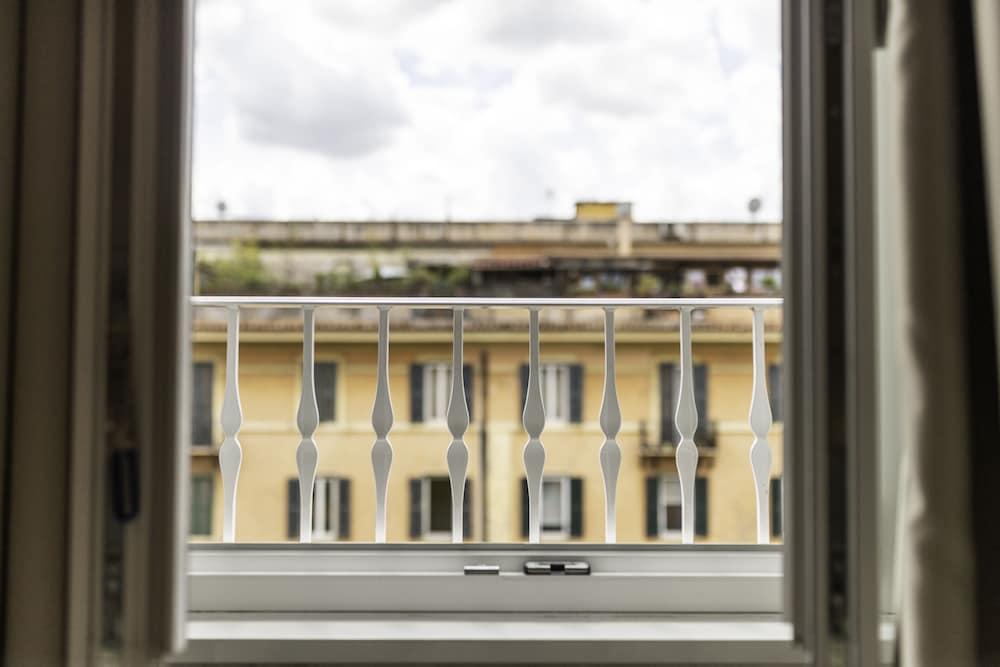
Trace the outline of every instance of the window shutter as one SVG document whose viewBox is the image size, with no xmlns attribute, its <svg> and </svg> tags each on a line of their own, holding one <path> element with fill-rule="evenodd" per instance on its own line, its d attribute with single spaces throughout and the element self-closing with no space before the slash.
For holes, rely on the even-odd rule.
<svg viewBox="0 0 1000 667">
<path fill-rule="evenodd" d="M 696 477 L 695 484 L 695 534 L 699 536 L 707 536 L 708 532 L 708 501 L 707 486 L 708 480 L 704 477 Z"/>
<path fill-rule="evenodd" d="M 191 492 L 191 503 L 190 534 L 195 535 L 210 535 L 212 526 L 213 492 L 214 478 L 210 475 L 199 475 L 192 477 Z"/>
<path fill-rule="evenodd" d="M 778 422 L 783 421 L 782 412 L 783 396 L 782 392 L 781 371 L 781 364 L 771 364 L 768 368 L 768 392 L 773 421 Z"/>
<path fill-rule="evenodd" d="M 468 478 L 465 480 L 463 500 L 463 537 L 468 539 L 471 535 L 472 529 L 471 492 L 471 482 Z"/>
<path fill-rule="evenodd" d="M 198 362 L 193 364 L 192 407 L 192 444 L 199 445 L 210 445 L 213 441 L 213 408 L 212 404 L 213 378 L 213 364 L 209 362 Z"/>
<path fill-rule="evenodd" d="M 288 480 L 287 488 L 288 492 L 288 514 L 287 537 L 290 539 L 297 539 L 299 535 L 300 505 L 299 500 L 299 486 L 298 479 L 293 478 Z"/>
<path fill-rule="evenodd" d="M 336 417 L 336 394 L 337 364 L 333 362 L 319 362 L 314 365 L 314 375 L 316 394 L 316 398 L 320 422 L 333 421 Z"/>
<path fill-rule="evenodd" d="M 423 365 L 419 364 L 411 364 L 410 369 L 410 393 L 411 415 L 411 422 L 424 422 L 423 409 Z"/>
<path fill-rule="evenodd" d="M 528 538 L 529 533 L 529 499 L 527 482 L 526 478 L 522 477 L 521 482 L 521 527 L 522 537 Z"/>
<path fill-rule="evenodd" d="M 696 435 L 696 444 L 701 444 L 705 442 L 706 438 L 704 434 L 708 432 L 708 426 L 710 422 L 709 417 L 707 401 L 708 393 L 707 383 L 708 379 L 707 365 L 703 364 L 695 364 L 693 367 L 693 379 L 696 410 L 697 410 L 699 423 Z"/>
<path fill-rule="evenodd" d="M 674 424 L 675 401 L 673 388 L 674 364 L 670 363 L 661 363 L 659 367 L 660 402 L 661 421 L 660 428 L 660 444 L 674 443 L 676 439 Z M 657 531 L 649 535 L 659 533 Z"/>
<path fill-rule="evenodd" d="M 659 477 L 653 476 L 648 476 L 646 480 L 646 537 L 659 537 L 659 523 L 658 518 L 659 498 L 660 482 Z"/>
<path fill-rule="evenodd" d="M 463 383 L 467 406 L 471 421 L 473 418 L 473 399 L 474 377 L 472 365 L 467 364 L 463 364 Z"/>
<path fill-rule="evenodd" d="M 574 477 L 570 481 L 570 535 L 573 537 L 581 537 L 583 533 L 583 479 Z"/>
<path fill-rule="evenodd" d="M 351 480 L 347 478 L 339 478 L 339 505 L 338 528 L 338 537 L 342 539 L 350 538 L 350 490 Z"/>
<path fill-rule="evenodd" d="M 519 371 L 521 395 L 520 409 L 518 413 L 519 422 L 526 403 L 526 397 L 529 378 L 529 368 L 528 364 L 521 364 Z"/>
<path fill-rule="evenodd" d="M 782 482 L 781 478 L 772 478 L 770 481 L 771 487 L 770 491 L 771 511 L 771 522 L 772 536 L 777 537 L 782 537 Z"/>
<path fill-rule="evenodd" d="M 411 479 L 409 483 L 410 487 L 410 538 L 419 538 L 422 534 L 422 492 L 423 480 L 418 478 L 416 479 Z"/>
<path fill-rule="evenodd" d="M 583 368 L 581 364 L 572 364 L 569 368 L 569 389 L 570 393 L 569 402 L 569 421 L 572 423 L 580 423 L 582 419 L 583 381 L 584 381 Z"/>
</svg>

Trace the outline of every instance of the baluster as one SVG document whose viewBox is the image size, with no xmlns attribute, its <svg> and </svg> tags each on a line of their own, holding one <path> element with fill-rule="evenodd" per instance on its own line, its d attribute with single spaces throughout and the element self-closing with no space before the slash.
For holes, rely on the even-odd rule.
<svg viewBox="0 0 1000 667">
<path fill-rule="evenodd" d="M 763 309 L 759 307 L 753 307 L 753 375 L 752 396 L 749 417 L 749 423 L 754 436 L 749 454 L 756 494 L 756 511 L 757 543 L 764 544 L 770 542 L 769 490 L 769 482 L 771 463 L 771 452 L 767 436 L 772 423 L 772 418 L 766 384 Z"/>
<path fill-rule="evenodd" d="M 316 398 L 314 377 L 315 359 L 315 313 L 313 307 L 303 307 L 303 352 L 302 387 L 297 416 L 297 424 L 302 437 L 296 452 L 299 482 L 300 531 L 300 543 L 310 543 L 312 537 L 313 489 L 315 481 L 318 457 L 318 449 L 313 436 L 319 423 L 319 416 Z"/>
<path fill-rule="evenodd" d="M 693 377 L 693 366 L 691 344 L 691 307 L 681 308 L 680 329 L 681 373 L 678 403 L 675 418 L 675 424 L 681 439 L 676 449 L 675 458 L 682 494 L 682 543 L 691 544 L 694 540 L 695 502 L 694 495 L 695 478 L 698 458 L 698 451 L 693 439 L 697 428 L 698 420 L 697 408 L 694 396 Z"/>
<path fill-rule="evenodd" d="M 529 376 L 522 421 L 529 438 L 523 449 L 523 458 L 529 497 L 529 543 L 539 543 L 542 505 L 542 480 L 545 457 L 544 447 L 539 439 L 545 424 L 545 414 L 540 385 L 539 338 L 539 310 L 533 307 L 529 312 Z"/>
<path fill-rule="evenodd" d="M 393 413 L 389 389 L 388 368 L 389 306 L 379 306 L 377 381 L 376 394 L 372 412 L 372 424 L 376 437 L 371 450 L 371 456 L 375 482 L 376 500 L 375 541 L 383 544 L 386 540 L 386 514 L 387 488 L 392 458 L 392 448 L 388 440 L 388 434 L 393 424 Z"/>
<path fill-rule="evenodd" d="M 238 433 L 242 423 L 242 411 L 239 398 L 238 377 L 238 357 L 240 312 L 237 306 L 227 307 L 227 343 L 226 384 L 221 415 L 221 422 L 224 438 L 219 451 L 219 459 L 223 485 L 224 508 L 223 531 L 223 541 L 228 543 L 235 542 L 236 499 L 237 485 L 242 459 L 242 450 L 238 438 Z"/>
<path fill-rule="evenodd" d="M 470 417 L 466 400 L 463 370 L 463 308 L 456 308 L 453 312 L 453 341 L 452 384 L 447 414 L 448 427 L 452 437 L 446 456 L 448 465 L 452 496 L 452 543 L 461 543 L 463 539 L 463 508 L 466 476 L 469 457 L 468 448 L 464 440 L 464 435 L 469 425 Z"/>
<path fill-rule="evenodd" d="M 607 543 L 616 543 L 616 490 L 621 461 L 621 451 L 616 439 L 621 426 L 621 415 L 616 386 L 616 377 L 614 308 L 605 308 L 605 376 L 603 400 L 599 418 L 600 424 L 606 440 L 600 449 L 599 455 L 605 490 L 605 539 Z"/>
</svg>

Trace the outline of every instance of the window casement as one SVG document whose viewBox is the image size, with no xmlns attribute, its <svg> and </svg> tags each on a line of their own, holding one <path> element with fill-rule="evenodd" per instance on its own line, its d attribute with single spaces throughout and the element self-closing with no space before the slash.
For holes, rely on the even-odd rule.
<svg viewBox="0 0 1000 667">
<path fill-rule="evenodd" d="M 675 472 L 646 478 L 646 537 L 672 540 L 680 539 L 682 532 L 682 496 L 679 476 Z M 695 521 L 694 534 L 700 537 L 708 537 L 708 514 L 709 510 L 708 479 L 699 475 L 695 480 Z"/>
<path fill-rule="evenodd" d="M 197 446 L 212 446 L 214 442 L 213 427 L 215 417 L 213 405 L 214 366 L 212 362 L 204 361 L 199 361 L 192 364 L 192 399 L 191 444 Z"/>
<path fill-rule="evenodd" d="M 410 364 L 410 393 L 411 423 L 438 423 L 446 421 L 452 386 L 451 362 L 433 362 Z M 466 402 L 471 420 L 473 413 L 473 369 L 471 365 L 463 364 L 463 379 Z"/>
<path fill-rule="evenodd" d="M 449 477 L 422 477 L 409 480 L 410 526 L 409 534 L 412 539 L 438 541 L 452 538 L 452 500 L 451 483 Z M 471 506 L 471 482 L 466 478 L 463 499 L 463 535 L 466 539 L 471 536 L 472 527 Z"/>
<path fill-rule="evenodd" d="M 190 523 L 189 528 L 190 534 L 194 536 L 210 536 L 212 532 L 212 522 L 214 487 L 214 475 L 192 475 L 191 482 Z"/>
<path fill-rule="evenodd" d="M 540 383 L 541 395 L 547 421 L 554 424 L 582 423 L 582 411 L 584 376 L 582 364 L 566 363 L 541 363 L 540 368 Z M 529 367 L 527 363 L 520 366 L 521 406 L 525 404 L 529 375 Z"/>
<path fill-rule="evenodd" d="M 351 533 L 350 519 L 351 513 L 350 499 L 351 495 L 351 482 L 348 477 L 316 477 L 313 488 L 312 525 L 312 539 L 319 541 L 330 541 L 348 539 Z M 299 480 L 295 478 L 287 480 L 287 535 L 290 540 L 299 538 L 300 520 L 300 503 Z"/>
</svg>

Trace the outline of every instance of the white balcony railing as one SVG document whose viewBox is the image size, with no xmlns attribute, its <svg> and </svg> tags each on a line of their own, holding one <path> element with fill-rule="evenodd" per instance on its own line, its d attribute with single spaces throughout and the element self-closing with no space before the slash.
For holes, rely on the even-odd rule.
<svg viewBox="0 0 1000 667">
<path fill-rule="evenodd" d="M 221 416 L 224 439 L 219 451 L 224 503 L 223 542 L 235 541 L 237 485 L 243 456 L 238 434 L 243 420 L 237 380 L 240 310 L 256 308 L 301 309 L 303 320 L 302 390 L 296 420 L 302 438 L 296 452 L 300 499 L 299 542 L 311 542 L 313 490 L 319 451 L 313 437 L 319 421 L 314 374 L 316 309 L 324 308 L 371 308 L 379 311 L 377 385 L 373 399 L 372 424 L 375 438 L 370 452 L 376 492 L 375 541 L 386 542 L 386 496 L 393 451 L 389 438 L 394 416 L 390 398 L 388 372 L 389 342 L 389 314 L 392 308 L 450 309 L 453 319 L 451 388 L 446 423 L 452 439 L 444 454 L 452 489 L 452 542 L 463 541 L 463 499 L 469 456 L 464 436 L 470 421 L 462 378 L 464 310 L 488 308 L 524 309 L 529 313 L 529 377 L 522 422 L 528 437 L 522 453 L 529 498 L 529 543 L 540 543 L 545 414 L 540 383 L 539 314 L 542 309 L 602 309 L 604 313 L 605 376 L 599 422 L 605 438 L 597 462 L 603 475 L 605 499 L 605 542 L 616 542 L 616 494 L 621 458 L 617 435 L 622 424 L 615 379 L 615 313 L 617 309 L 672 310 L 680 312 L 680 386 L 674 422 L 680 437 L 675 453 L 682 495 L 682 543 L 694 542 L 695 506 L 695 476 L 699 450 L 694 440 L 699 418 L 694 393 L 692 350 L 692 310 L 741 309 L 752 319 L 753 381 L 748 423 L 754 437 L 748 453 L 756 494 L 756 531 L 758 544 L 770 542 L 769 507 L 770 446 L 766 437 L 773 421 L 767 394 L 765 367 L 764 310 L 782 306 L 781 298 L 640 299 L 624 298 L 540 298 L 518 299 L 473 298 L 261 297 L 192 297 L 192 306 L 224 308 L 227 315 L 226 385 Z"/>
</svg>

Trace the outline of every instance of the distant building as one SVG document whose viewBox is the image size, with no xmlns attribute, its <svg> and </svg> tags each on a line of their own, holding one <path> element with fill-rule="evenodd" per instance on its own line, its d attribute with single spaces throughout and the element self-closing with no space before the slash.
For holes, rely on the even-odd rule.
<svg viewBox="0 0 1000 667">
<path fill-rule="evenodd" d="M 310 222 L 197 221 L 194 230 L 200 281 L 236 292 L 517 296 L 666 296 L 779 295 L 780 225 L 765 223 L 636 223 L 626 203 L 579 203 L 574 219 L 470 222 Z M 544 311 L 541 336 L 542 380 L 547 414 L 544 540 L 603 541 L 603 488 L 596 455 L 603 438 L 597 421 L 603 389 L 603 337 L 600 311 Z M 679 540 L 680 497 L 673 457 L 678 351 L 677 314 L 669 311 L 621 311 L 618 320 L 618 390 L 623 414 L 618 541 Z M 389 541 L 448 539 L 451 500 L 444 454 L 450 438 L 443 420 L 450 383 L 451 319 L 437 312 L 397 309 L 393 314 L 389 374 L 396 419 L 390 437 L 395 451 L 389 491 Z M 294 420 L 300 391 L 301 323 L 293 313 L 246 311 L 240 350 L 240 391 L 245 419 L 240 435 L 245 455 L 239 481 L 237 539 L 260 541 L 298 539 L 298 500 L 294 451 L 299 438 Z M 520 423 L 528 349 L 525 311 L 469 311 L 465 339 L 466 383 L 473 421 L 465 437 L 470 450 L 467 526 L 470 539 L 503 542 L 524 540 L 521 449 L 526 438 Z M 373 540 L 374 493 L 369 450 L 373 439 L 370 415 L 375 386 L 375 312 L 330 309 L 317 313 L 317 387 L 321 424 L 316 436 L 321 455 L 314 504 L 314 539 Z M 696 313 L 694 347 L 696 399 L 700 413 L 697 534 L 702 541 L 754 542 L 754 493 L 747 456 L 752 437 L 747 422 L 752 380 L 749 309 Z M 218 539 L 221 529 L 221 486 L 215 454 L 221 439 L 219 412 L 224 389 L 225 337 L 221 313 L 199 308 L 195 324 L 192 527 L 196 534 Z M 776 422 L 772 429 L 774 518 L 780 532 L 781 419 L 780 410 L 780 311 L 768 312 L 767 368 Z"/>
</svg>

